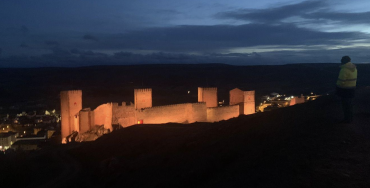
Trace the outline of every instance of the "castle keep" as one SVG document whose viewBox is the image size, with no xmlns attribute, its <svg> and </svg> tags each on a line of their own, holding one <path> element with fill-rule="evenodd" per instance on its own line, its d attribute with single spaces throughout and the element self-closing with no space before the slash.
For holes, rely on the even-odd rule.
<svg viewBox="0 0 370 188">
<path fill-rule="evenodd" d="M 72 133 L 72 131 L 81 131 L 79 125 L 78 119 L 77 118 L 82 108 L 82 91 L 80 90 L 72 90 L 70 91 L 63 91 L 60 93 L 61 101 L 61 119 L 62 123 L 61 130 L 61 134 L 62 138 L 66 137 Z"/>
<path fill-rule="evenodd" d="M 72 91 L 61 91 L 61 116 L 62 142 L 66 142 L 66 137 L 76 131 L 80 133 L 86 132 L 97 126 L 102 126 L 106 129 L 112 130 L 114 125 L 118 125 L 122 127 L 127 127 L 136 124 L 159 124 L 172 122 L 175 123 L 214 122 L 225 120 L 244 114 L 251 114 L 255 112 L 255 91 L 243 91 L 237 88 L 230 91 L 230 105 L 218 107 L 217 94 L 217 88 L 206 88 L 198 87 L 198 103 L 187 103 L 152 107 L 152 89 L 134 89 L 134 104 L 123 102 L 122 104 L 114 103 L 108 103 L 100 105 L 94 110 L 87 108 L 82 109 L 82 90 Z"/>
</svg>

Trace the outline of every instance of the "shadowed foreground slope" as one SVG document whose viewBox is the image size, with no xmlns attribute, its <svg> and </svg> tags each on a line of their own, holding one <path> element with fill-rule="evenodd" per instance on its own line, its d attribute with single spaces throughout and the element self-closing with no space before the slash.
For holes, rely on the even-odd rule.
<svg viewBox="0 0 370 188">
<path fill-rule="evenodd" d="M 369 137 L 370 104 L 369 100 L 370 88 L 359 90 L 356 101 L 355 116 L 355 121 L 352 125 L 338 124 L 342 114 L 339 103 L 334 97 L 326 96 L 315 101 L 274 111 L 239 117 L 230 120 L 217 123 L 197 123 L 186 125 L 177 124 L 155 125 L 139 125 L 120 130 L 104 136 L 94 142 L 84 144 L 80 148 L 72 150 L 71 154 L 80 160 L 88 177 L 87 181 L 93 182 L 98 187 L 203 187 L 350 187 L 370 187 L 370 162 Z"/>
</svg>

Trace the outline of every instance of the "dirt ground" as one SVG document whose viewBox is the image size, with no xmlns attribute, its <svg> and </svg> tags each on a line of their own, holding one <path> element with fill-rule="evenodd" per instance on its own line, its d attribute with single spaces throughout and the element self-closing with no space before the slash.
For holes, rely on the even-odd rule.
<svg viewBox="0 0 370 188">
<path fill-rule="evenodd" d="M 70 150 L 70 154 L 81 163 L 83 177 L 76 184 L 82 185 L 86 182 L 92 182 L 95 187 L 247 187 L 370 187 L 370 144 L 370 87 L 358 89 L 355 104 L 355 121 L 351 124 L 340 124 L 342 113 L 339 99 L 333 96 L 324 96 L 315 101 L 273 111 L 235 118 L 217 123 L 172 124 L 156 125 L 139 125 L 119 130 L 104 136 L 94 142 L 86 143 L 76 149 Z"/>
</svg>

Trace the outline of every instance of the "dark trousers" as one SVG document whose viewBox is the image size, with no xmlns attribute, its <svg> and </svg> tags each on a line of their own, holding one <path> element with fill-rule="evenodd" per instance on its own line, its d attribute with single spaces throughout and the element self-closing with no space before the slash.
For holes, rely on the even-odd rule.
<svg viewBox="0 0 370 188">
<path fill-rule="evenodd" d="M 342 96 L 342 105 L 344 116 L 344 121 L 348 122 L 352 122 L 353 120 L 353 98 L 343 98 Z"/>
</svg>

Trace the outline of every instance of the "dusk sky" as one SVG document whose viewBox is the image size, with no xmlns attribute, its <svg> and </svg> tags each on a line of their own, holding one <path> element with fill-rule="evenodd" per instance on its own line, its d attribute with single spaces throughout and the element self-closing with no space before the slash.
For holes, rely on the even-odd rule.
<svg viewBox="0 0 370 188">
<path fill-rule="evenodd" d="M 349 55 L 354 63 L 370 63 L 370 0 L 324 0 L 318 1 L 266 0 L 250 1 L 230 0 L 226 1 L 216 0 L 188 0 L 184 1 L 164 0 L 111 0 L 107 1 L 95 0 L 1 0 L 0 5 L 0 67 L 24 67 L 110 65 L 165 63 L 222 63 L 238 65 L 256 65 L 298 63 L 339 63 L 342 56 Z"/>
</svg>

